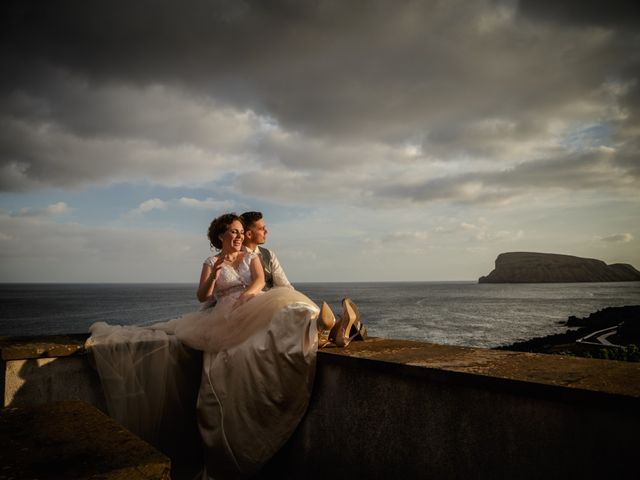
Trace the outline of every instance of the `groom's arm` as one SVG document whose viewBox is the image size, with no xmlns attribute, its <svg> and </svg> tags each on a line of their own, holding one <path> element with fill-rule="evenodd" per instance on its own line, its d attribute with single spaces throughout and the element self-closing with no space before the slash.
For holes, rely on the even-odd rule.
<svg viewBox="0 0 640 480">
<path fill-rule="evenodd" d="M 272 277 L 274 286 L 285 286 L 283 287 L 293 288 L 287 277 L 274 252 L 271 249 L 271 261 Z"/>
</svg>

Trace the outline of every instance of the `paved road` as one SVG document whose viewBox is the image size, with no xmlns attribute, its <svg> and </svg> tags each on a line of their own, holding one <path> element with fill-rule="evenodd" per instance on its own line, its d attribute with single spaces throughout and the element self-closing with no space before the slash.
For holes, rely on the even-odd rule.
<svg viewBox="0 0 640 480">
<path fill-rule="evenodd" d="M 616 347 L 621 346 L 612 343 L 607 339 L 617 333 L 618 325 L 606 328 L 589 334 L 576 340 L 576 342 L 593 345 L 609 346 Z"/>
</svg>

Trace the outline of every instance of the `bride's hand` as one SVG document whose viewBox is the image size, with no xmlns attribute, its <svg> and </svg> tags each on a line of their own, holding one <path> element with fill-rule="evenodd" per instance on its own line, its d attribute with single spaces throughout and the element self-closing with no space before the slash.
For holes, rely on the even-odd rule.
<svg viewBox="0 0 640 480">
<path fill-rule="evenodd" d="M 241 305 L 245 303 L 251 299 L 256 296 L 256 293 L 243 292 L 239 297 L 234 304 L 233 308 L 236 308 Z"/>
</svg>

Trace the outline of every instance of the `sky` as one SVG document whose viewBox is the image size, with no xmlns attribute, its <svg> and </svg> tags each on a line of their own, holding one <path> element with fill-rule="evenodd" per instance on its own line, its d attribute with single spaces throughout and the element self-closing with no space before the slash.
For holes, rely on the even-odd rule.
<svg viewBox="0 0 640 480">
<path fill-rule="evenodd" d="M 640 266 L 640 17 L 633 1 L 513 1 L 199 0 L 175 1 L 8 1 L 2 3 L 0 106 L 0 282 L 197 282 L 203 260 L 212 253 L 205 233 L 211 219 L 224 212 L 262 211 L 269 231 L 267 246 L 274 250 L 292 282 L 475 280 L 491 271 L 498 253 L 512 251 L 560 253 Z"/>
</svg>

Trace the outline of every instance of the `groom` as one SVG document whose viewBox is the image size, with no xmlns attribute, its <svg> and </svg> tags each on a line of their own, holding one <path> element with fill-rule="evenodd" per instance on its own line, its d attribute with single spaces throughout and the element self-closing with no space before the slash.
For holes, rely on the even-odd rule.
<svg viewBox="0 0 640 480">
<path fill-rule="evenodd" d="M 286 276 L 274 252 L 264 247 L 260 246 L 265 243 L 268 232 L 261 212 L 250 212 L 243 213 L 240 217 L 245 227 L 244 249 L 249 252 L 256 253 L 259 255 L 264 269 L 265 279 L 265 291 L 275 286 L 281 286 L 293 288 Z"/>
</svg>

